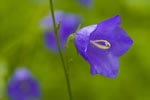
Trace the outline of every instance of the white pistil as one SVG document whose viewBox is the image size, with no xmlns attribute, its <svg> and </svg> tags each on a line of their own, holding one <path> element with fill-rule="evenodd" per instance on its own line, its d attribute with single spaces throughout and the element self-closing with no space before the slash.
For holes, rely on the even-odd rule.
<svg viewBox="0 0 150 100">
<path fill-rule="evenodd" d="M 97 47 L 97 48 L 105 50 L 109 49 L 111 46 L 111 44 L 106 40 L 91 40 L 90 43 Z M 104 45 L 103 45 L 99 43 L 104 43 Z"/>
</svg>

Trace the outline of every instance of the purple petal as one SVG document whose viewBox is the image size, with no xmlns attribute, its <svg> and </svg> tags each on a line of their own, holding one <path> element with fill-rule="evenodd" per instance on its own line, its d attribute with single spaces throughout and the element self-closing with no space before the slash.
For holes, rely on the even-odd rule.
<svg viewBox="0 0 150 100">
<path fill-rule="evenodd" d="M 28 72 L 28 70 L 24 68 L 20 68 L 18 69 L 17 69 L 13 76 L 13 78 L 14 78 L 21 81 L 22 80 L 27 80 L 25 79 L 31 76 L 30 72 Z"/>
<path fill-rule="evenodd" d="M 78 52 L 87 60 L 87 55 L 86 54 L 87 48 L 89 41 L 89 37 L 92 32 L 96 29 L 97 25 L 90 25 L 92 26 L 88 26 L 79 30 L 76 34 L 75 37 L 75 45 Z"/>
<path fill-rule="evenodd" d="M 112 43 L 112 48 L 111 46 L 110 50 L 115 56 L 121 56 L 128 51 L 128 49 L 132 46 L 133 42 L 131 38 L 127 35 L 125 31 L 119 27 L 118 27 L 114 29 L 112 33 L 113 34 L 111 38 L 113 42 Z"/>
<path fill-rule="evenodd" d="M 91 6 L 92 2 L 92 0 L 77 0 L 82 6 L 87 7 Z"/>
<path fill-rule="evenodd" d="M 80 20 L 78 16 L 71 14 L 64 14 L 64 16 L 60 23 L 60 26 L 58 31 L 58 35 L 60 42 L 61 48 L 64 50 L 68 36 L 73 33 L 74 33 L 80 23 Z M 51 32 L 47 32 L 44 34 L 44 38 L 46 47 L 47 47 L 53 51 L 53 52 L 57 52 L 57 47 L 54 33 L 52 30 Z"/>
<path fill-rule="evenodd" d="M 116 77 L 116 76 L 118 72 L 118 67 L 119 65 L 118 58 L 110 53 L 108 54 L 107 55 L 102 52 L 99 51 L 99 48 L 97 48 L 91 44 L 88 46 L 87 54 L 88 56 L 88 62 L 90 63 L 91 67 L 91 74 L 100 74 L 104 76 L 109 77 L 111 78 Z"/>
<path fill-rule="evenodd" d="M 79 17 L 71 14 L 66 14 L 66 15 L 61 22 L 60 29 L 59 28 L 60 37 L 67 39 L 67 38 L 70 34 L 75 32 L 77 28 L 80 23 L 80 21 Z"/>
<path fill-rule="evenodd" d="M 54 34 L 54 32 L 46 32 L 44 35 L 44 40 L 46 48 L 48 48 L 54 52 L 58 51 L 57 50 L 56 40 Z"/>
<path fill-rule="evenodd" d="M 49 14 L 47 17 L 46 15 L 40 23 L 41 28 L 45 30 L 48 30 L 53 28 L 53 25 L 52 18 Z M 56 11 L 55 14 L 55 18 L 56 24 L 57 24 L 62 21 L 63 17 L 64 17 L 64 13 L 60 11 Z"/>
<path fill-rule="evenodd" d="M 121 22 L 120 21 L 120 15 L 115 15 L 117 16 L 114 16 L 99 23 L 97 29 L 97 30 L 101 30 L 101 32 L 104 32 L 111 31 L 118 26 L 119 26 Z"/>
<path fill-rule="evenodd" d="M 54 32 L 46 32 L 44 35 L 44 43 L 46 47 L 47 48 L 54 52 L 57 52 L 58 51 L 55 37 Z M 59 36 L 60 44 L 60 45 L 62 49 L 63 51 L 66 43 L 67 36 L 66 38 L 63 38 Z"/>
<path fill-rule="evenodd" d="M 98 24 L 97 28 L 96 29 L 92 34 L 91 32 L 90 39 L 91 40 L 108 40 L 106 41 L 110 42 L 111 46 L 111 48 L 107 50 L 98 50 L 101 52 L 106 53 L 104 54 L 110 53 L 114 53 L 112 54 L 116 56 L 120 56 L 122 55 L 130 48 L 132 44 L 132 40 L 127 35 L 121 27 L 120 29 L 120 17 L 118 16 L 114 16 L 116 17 L 113 17 Z"/>
</svg>

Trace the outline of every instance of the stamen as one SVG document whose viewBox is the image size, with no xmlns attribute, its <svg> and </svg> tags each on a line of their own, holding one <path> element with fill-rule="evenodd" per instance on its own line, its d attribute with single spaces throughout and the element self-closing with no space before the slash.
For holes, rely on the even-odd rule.
<svg viewBox="0 0 150 100">
<path fill-rule="evenodd" d="M 106 50 L 110 48 L 111 46 L 111 44 L 106 40 L 91 40 L 90 43 L 91 43 L 95 46 L 101 49 Z M 104 45 L 103 45 L 99 43 L 104 43 Z"/>
</svg>

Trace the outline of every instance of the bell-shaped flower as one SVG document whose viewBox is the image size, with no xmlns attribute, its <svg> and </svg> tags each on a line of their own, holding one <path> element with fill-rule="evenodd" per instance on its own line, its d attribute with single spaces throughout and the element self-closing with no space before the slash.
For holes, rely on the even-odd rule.
<svg viewBox="0 0 150 100">
<path fill-rule="evenodd" d="M 57 24 L 59 24 L 58 33 L 58 35 L 60 43 L 62 49 L 64 50 L 67 39 L 70 34 L 75 32 L 77 28 L 80 23 L 80 18 L 77 16 L 73 14 L 61 12 L 60 11 L 56 11 L 55 14 L 56 25 Z M 45 46 L 54 52 L 57 52 L 57 48 L 56 41 L 53 28 L 52 17 L 50 16 L 48 16 L 44 18 L 41 22 L 41 26 L 45 31 L 44 38 Z"/>
<path fill-rule="evenodd" d="M 107 77 L 113 78 L 117 76 L 119 64 L 119 57 L 123 55 L 124 53 L 128 51 L 128 50 L 131 46 L 133 42 L 132 40 L 120 26 L 120 17 L 121 16 L 117 15 L 113 17 L 103 21 L 95 25 L 88 26 L 79 30 L 76 34 L 75 37 L 75 43 L 77 50 L 86 61 L 90 64 L 91 74 L 100 74 Z"/>
<path fill-rule="evenodd" d="M 10 100 L 40 100 L 40 88 L 38 83 L 37 82 L 32 76 L 30 72 L 28 72 L 28 70 L 24 68 L 20 68 L 16 70 L 16 71 L 8 82 L 7 91 L 8 96 Z"/>
</svg>

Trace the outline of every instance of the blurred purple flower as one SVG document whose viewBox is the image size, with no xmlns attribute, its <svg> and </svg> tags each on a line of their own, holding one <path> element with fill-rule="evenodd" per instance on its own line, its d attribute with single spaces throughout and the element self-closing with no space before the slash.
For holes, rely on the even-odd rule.
<svg viewBox="0 0 150 100">
<path fill-rule="evenodd" d="M 92 0 L 77 0 L 77 2 L 78 2 L 84 7 L 90 7 L 92 4 Z"/>
<path fill-rule="evenodd" d="M 90 65 L 91 67 L 91 74 L 100 74 L 107 77 L 113 78 L 117 76 L 119 64 L 119 60 L 118 62 L 119 57 L 123 55 L 131 46 L 133 42 L 127 35 L 125 31 L 121 28 L 120 27 L 120 16 L 118 15 L 103 21 L 96 25 L 94 25 L 88 26 L 78 31 L 75 36 L 75 43 L 77 50 Z"/>
<path fill-rule="evenodd" d="M 27 69 L 23 68 L 19 68 L 19 70 L 18 68 L 12 77 L 9 81 L 8 84 L 8 88 L 7 93 L 8 91 L 8 97 L 12 100 L 39 100 L 40 98 L 40 90 L 39 86 L 37 82 L 31 75 L 28 71 Z"/>
<path fill-rule="evenodd" d="M 77 28 L 80 23 L 80 21 L 79 17 L 75 15 L 62 12 L 57 12 L 59 11 L 55 12 L 55 19 L 57 24 L 61 23 L 60 24 L 60 28 L 59 26 L 58 34 L 60 42 L 61 48 L 64 50 L 65 45 L 68 37 L 71 33 L 75 32 Z M 44 39 L 46 47 L 53 51 L 53 52 L 57 52 L 57 47 L 54 33 L 53 29 L 53 25 L 51 16 L 48 16 L 44 18 L 41 22 L 41 27 L 45 30 Z"/>
</svg>

